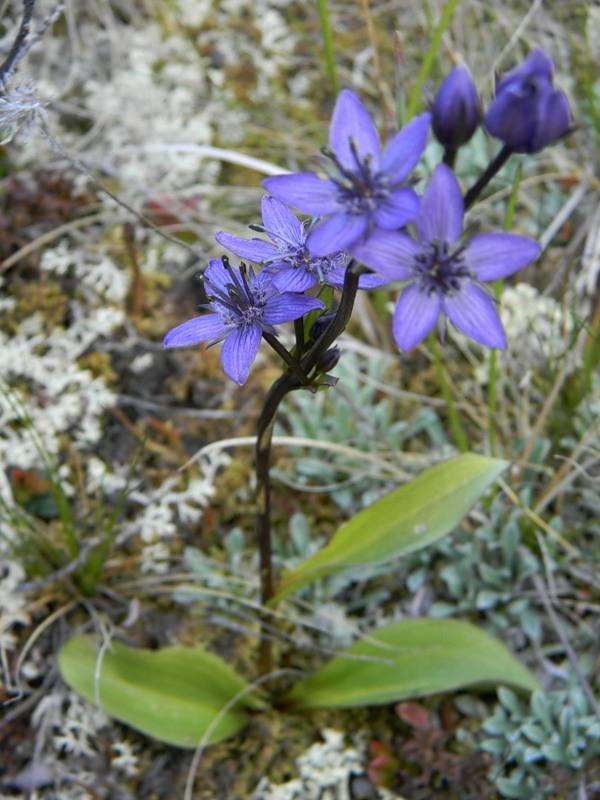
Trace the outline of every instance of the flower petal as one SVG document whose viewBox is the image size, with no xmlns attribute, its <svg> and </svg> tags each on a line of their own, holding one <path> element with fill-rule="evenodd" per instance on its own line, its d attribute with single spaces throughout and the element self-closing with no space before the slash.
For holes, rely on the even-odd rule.
<svg viewBox="0 0 600 800">
<path fill-rule="evenodd" d="M 232 331 L 224 343 L 221 354 L 221 359 L 224 371 L 232 380 L 241 385 L 247 380 L 250 368 L 259 348 L 262 337 L 261 328 L 256 324 L 242 325 Z"/>
<path fill-rule="evenodd" d="M 397 185 L 404 181 L 414 169 L 420 159 L 426 144 L 431 120 L 431 113 L 424 113 L 415 118 L 405 126 L 390 140 L 385 149 L 382 160 L 381 168 L 382 172 L 387 173 L 392 185 Z"/>
<path fill-rule="evenodd" d="M 264 300 L 270 303 L 270 299 L 272 295 L 277 294 L 277 290 L 274 281 L 274 271 L 269 268 L 263 268 L 252 280 L 252 294 L 255 295 L 258 289 L 262 290 Z"/>
<path fill-rule="evenodd" d="M 533 82 L 541 82 L 544 84 L 551 85 L 554 66 L 552 59 L 539 49 L 534 49 L 522 63 L 511 70 L 496 84 L 495 91 L 498 94 L 506 90 L 507 87 L 518 85 L 524 89 Z"/>
<path fill-rule="evenodd" d="M 280 292 L 303 292 L 312 287 L 319 281 L 316 274 L 308 272 L 306 269 L 291 267 L 287 264 L 286 268 L 283 268 L 273 274 L 273 283 Z"/>
<path fill-rule="evenodd" d="M 338 189 L 332 181 L 319 179 L 313 172 L 302 172 L 289 175 L 274 176 L 263 180 L 262 185 L 277 199 L 299 210 L 304 213 L 316 215 L 328 215 L 340 210 L 338 199 Z"/>
<path fill-rule="evenodd" d="M 405 234 L 398 232 L 376 230 L 365 240 L 357 243 L 350 248 L 354 258 L 382 275 L 389 281 L 403 281 L 408 280 L 414 276 L 414 266 L 416 257 L 421 253 L 421 247 Z"/>
<path fill-rule="evenodd" d="M 270 300 L 263 313 L 262 322 L 268 325 L 275 325 L 291 321 L 297 319 L 305 314 L 318 309 L 324 309 L 324 305 L 322 301 L 309 296 L 290 292 L 284 292 Z"/>
<path fill-rule="evenodd" d="M 362 237 L 367 229 L 370 217 L 366 214 L 361 215 L 355 214 L 338 213 L 319 223 L 310 231 L 307 241 L 307 246 L 311 257 L 320 257 L 334 254 L 341 250 L 347 250 L 351 245 Z"/>
<path fill-rule="evenodd" d="M 362 290 L 370 290 L 379 288 L 389 283 L 389 280 L 372 273 L 368 273 L 360 275 L 359 280 L 358 288 Z M 347 267 L 343 266 L 333 270 L 326 275 L 325 282 L 337 288 L 342 289 L 345 281 L 346 271 Z"/>
<path fill-rule="evenodd" d="M 262 218 L 266 231 L 280 251 L 288 250 L 290 246 L 295 247 L 301 246 L 305 240 L 303 226 L 289 208 L 275 197 L 266 195 L 262 198 L 261 205 Z"/>
<path fill-rule="evenodd" d="M 571 112 L 569 103 L 565 94 L 559 90 L 553 90 L 540 98 L 539 117 L 540 122 L 536 136 L 531 145 L 531 151 L 536 152 L 566 135 L 571 127 Z"/>
<path fill-rule="evenodd" d="M 220 232 L 215 235 L 215 239 L 225 248 L 238 256 L 256 264 L 272 260 L 280 257 L 280 253 L 276 246 L 269 242 L 256 238 L 248 240 L 237 237 L 224 232 Z"/>
<path fill-rule="evenodd" d="M 215 339 L 224 335 L 230 330 L 223 322 L 221 318 L 218 314 L 209 314 L 204 316 L 192 319 L 176 327 L 167 333 L 164 339 L 163 344 L 165 348 L 181 347 L 194 345 L 202 342 Z"/>
<path fill-rule="evenodd" d="M 471 282 L 465 282 L 464 286 L 452 296 L 446 295 L 443 300 L 443 310 L 454 325 L 463 333 L 470 338 L 487 347 L 505 349 L 507 345 L 504 331 L 494 301 L 482 288 Z"/>
<path fill-rule="evenodd" d="M 419 199 L 415 192 L 410 188 L 403 188 L 393 192 L 386 198 L 381 203 L 377 209 L 373 212 L 373 219 L 376 225 L 381 228 L 387 230 L 394 230 L 403 227 L 409 222 L 413 220 L 417 214 L 419 209 Z"/>
<path fill-rule="evenodd" d="M 469 71 L 463 66 L 459 65 L 454 68 L 442 82 L 435 96 L 432 108 L 432 128 L 437 139 L 446 148 L 457 149 L 469 141 L 481 121 L 481 105 L 477 90 Z"/>
<path fill-rule="evenodd" d="M 463 254 L 464 261 L 467 267 L 479 281 L 492 281 L 505 278 L 524 267 L 536 258 L 541 253 L 541 245 L 537 242 L 528 238 L 513 234 L 503 233 L 479 234 L 470 240 Z"/>
<path fill-rule="evenodd" d="M 410 349 L 420 343 L 435 327 L 441 308 L 441 297 L 435 293 L 430 294 L 419 290 L 416 284 L 411 284 L 402 291 L 395 309 L 392 326 L 395 340 L 400 350 L 405 351 Z"/>
<path fill-rule="evenodd" d="M 361 101 L 352 91 L 345 89 L 339 95 L 332 117 L 329 140 L 330 147 L 342 165 L 347 169 L 353 172 L 357 171 L 358 166 L 351 143 L 353 143 L 357 154 L 362 162 L 369 157 L 373 171 L 379 170 L 380 150 L 379 137 L 371 116 Z"/>
<path fill-rule="evenodd" d="M 362 290 L 370 290 L 379 288 L 389 283 L 389 279 L 373 273 L 368 273 L 360 276 L 359 281 L 358 288 Z"/>
<path fill-rule="evenodd" d="M 425 190 L 421 199 L 420 208 L 415 220 L 415 224 L 420 241 L 424 243 L 443 242 L 454 244 L 461 236 L 463 227 L 464 205 L 461 191 L 458 182 L 451 169 L 444 164 L 440 164 L 436 168 L 430 181 Z"/>
<path fill-rule="evenodd" d="M 529 93 L 523 95 L 518 87 L 513 88 L 508 87 L 502 93 L 498 94 L 489 107 L 484 118 L 484 127 L 490 135 L 500 140 L 516 152 L 531 152 L 532 144 L 539 129 L 538 122 L 538 106 L 539 102 L 537 97 L 531 97 Z"/>
<path fill-rule="evenodd" d="M 226 295 L 228 294 L 227 287 L 233 283 L 233 280 L 229 272 L 225 267 L 220 259 L 211 259 L 208 266 L 204 272 L 203 276 L 211 285 L 220 290 Z M 236 274 L 239 270 L 235 270 Z"/>
</svg>

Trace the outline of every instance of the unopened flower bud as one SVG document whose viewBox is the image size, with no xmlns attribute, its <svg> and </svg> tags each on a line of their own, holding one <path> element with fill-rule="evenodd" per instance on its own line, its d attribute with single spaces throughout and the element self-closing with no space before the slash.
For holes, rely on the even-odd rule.
<svg viewBox="0 0 600 800">
<path fill-rule="evenodd" d="M 319 359 L 317 363 L 317 368 L 319 372 L 326 373 L 333 369 L 337 364 L 342 354 L 342 350 L 336 346 L 326 351 Z"/>
<path fill-rule="evenodd" d="M 319 317 L 310 328 L 309 336 L 312 341 L 317 341 L 329 326 L 334 318 L 336 314 L 324 314 Z"/>
<path fill-rule="evenodd" d="M 470 140 L 482 119 L 481 106 L 477 90 L 468 70 L 464 67 L 458 66 L 446 77 L 440 86 L 434 100 L 432 108 L 432 125 L 434 133 L 439 142 L 446 148 L 456 150 Z"/>
<path fill-rule="evenodd" d="M 564 93 L 553 86 L 553 62 L 546 54 L 539 50 L 534 50 L 522 64 L 511 71 L 497 84 L 495 98 L 487 112 L 484 123 L 489 134 L 501 140 L 513 151 L 519 153 L 535 153 L 562 137 L 568 132 L 571 126 L 571 113 L 568 100 Z"/>
</svg>

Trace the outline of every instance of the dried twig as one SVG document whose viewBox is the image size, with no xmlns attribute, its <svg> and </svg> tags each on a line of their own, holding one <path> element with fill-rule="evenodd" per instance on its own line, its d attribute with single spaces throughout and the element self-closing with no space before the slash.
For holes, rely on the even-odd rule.
<svg viewBox="0 0 600 800">
<path fill-rule="evenodd" d="M 36 0 L 23 0 L 23 17 L 15 40 L 6 58 L 0 67 L 0 96 L 3 92 L 3 86 L 29 48 L 27 45 L 27 39 L 29 35 L 31 22 L 35 6 Z"/>
<path fill-rule="evenodd" d="M 576 654 L 570 642 L 555 610 L 543 580 L 539 575 L 533 575 L 532 580 L 548 616 L 571 664 L 574 672 L 582 689 L 585 694 L 596 717 L 600 720 L 600 706 L 596 698 L 593 690 L 581 669 L 578 662 Z M 538 536 L 538 541 L 543 550 L 543 540 Z"/>
<path fill-rule="evenodd" d="M 41 38 L 60 16 L 64 10 L 65 3 L 61 0 L 43 22 L 39 30 L 30 36 L 30 28 L 36 0 L 23 0 L 23 17 L 17 35 L 9 53 L 0 67 L 0 97 L 3 93 L 3 87 L 22 59 Z"/>
</svg>

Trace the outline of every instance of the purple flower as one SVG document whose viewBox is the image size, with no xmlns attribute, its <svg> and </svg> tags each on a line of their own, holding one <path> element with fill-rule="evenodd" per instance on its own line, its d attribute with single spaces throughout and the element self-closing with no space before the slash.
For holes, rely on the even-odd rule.
<svg viewBox="0 0 600 800">
<path fill-rule="evenodd" d="M 310 232 L 307 243 L 311 256 L 324 256 L 340 250 L 350 249 L 353 244 L 362 238 L 374 227 L 389 230 L 400 228 L 413 219 L 418 209 L 418 198 L 412 189 L 403 185 L 418 162 L 425 147 L 431 115 L 426 113 L 414 119 L 392 138 L 382 154 L 376 128 L 368 112 L 357 96 L 349 90 L 343 90 L 339 95 L 332 117 L 328 149 L 323 151 L 330 161 L 327 165 L 328 178 L 324 179 L 309 171 L 269 178 L 262 182 L 266 189 L 277 198 L 305 213 L 325 218 Z"/>
<path fill-rule="evenodd" d="M 477 90 L 468 70 L 464 67 L 458 66 L 446 77 L 440 86 L 434 100 L 432 108 L 432 129 L 439 142 L 446 148 L 456 150 L 471 139 L 481 120 L 481 106 Z"/>
<path fill-rule="evenodd" d="M 553 87 L 553 61 L 540 50 L 534 50 L 522 64 L 508 73 L 496 86 L 496 95 L 487 112 L 484 123 L 488 133 L 504 142 L 509 148 L 518 153 L 535 153 L 563 136 L 569 131 L 571 124 L 571 113 L 566 95 L 561 91 Z"/>
<path fill-rule="evenodd" d="M 205 307 L 213 312 L 188 321 L 171 330 L 164 339 L 165 348 L 189 346 L 209 340 L 209 346 L 224 340 L 221 359 L 225 373 L 238 384 L 243 384 L 247 379 L 251 365 L 257 353 L 263 333 L 275 334 L 274 325 L 294 320 L 313 310 L 325 308 L 323 303 L 317 299 L 289 292 L 280 293 L 272 283 L 272 275 L 264 271 L 256 276 L 252 269 L 247 270 L 243 264 L 239 271 L 231 267 L 227 259 L 220 260 L 212 259 L 203 276 L 210 302 Z"/>
<path fill-rule="evenodd" d="M 258 230 L 267 233 L 272 242 L 256 238 L 246 240 L 221 231 L 215 237 L 219 243 L 240 257 L 262 266 L 273 274 L 273 283 L 278 290 L 284 291 L 302 292 L 323 281 L 340 289 L 343 285 L 349 255 L 344 250 L 325 256 L 311 257 L 306 246 L 308 233 L 307 229 L 286 206 L 274 197 L 264 196 L 261 203 L 263 226 L 253 226 Z M 363 275 L 359 280 L 359 288 L 368 289 L 382 285 L 385 281 L 375 275 Z"/>
<path fill-rule="evenodd" d="M 528 264 L 539 255 L 541 248 L 537 242 L 521 236 L 504 233 L 480 234 L 462 243 L 464 205 L 458 182 L 450 169 L 443 164 L 438 166 L 423 195 L 415 224 L 418 241 L 401 232 L 377 232 L 365 243 L 356 249 L 356 257 L 391 281 L 409 281 L 401 293 L 394 313 L 393 326 L 394 337 L 401 350 L 407 350 L 418 344 L 433 330 L 440 315 L 444 314 L 461 332 L 483 345 L 492 348 L 506 348 L 506 339 L 494 300 L 480 283 L 505 278 Z"/>
</svg>

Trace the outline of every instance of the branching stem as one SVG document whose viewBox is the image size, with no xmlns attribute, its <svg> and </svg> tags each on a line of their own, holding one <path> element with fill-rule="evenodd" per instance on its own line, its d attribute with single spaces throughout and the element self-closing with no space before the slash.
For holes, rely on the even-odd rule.
<svg viewBox="0 0 600 800">
<path fill-rule="evenodd" d="M 261 603 L 265 607 L 275 594 L 275 580 L 272 554 L 271 517 L 270 465 L 272 435 L 278 408 L 285 396 L 291 392 L 303 388 L 310 388 L 318 377 L 314 372 L 322 355 L 329 349 L 346 327 L 351 316 L 358 287 L 360 273 L 354 261 L 347 268 L 342 295 L 338 309 L 330 324 L 305 355 L 301 355 L 299 361 L 295 361 L 290 353 L 283 357 L 279 341 L 274 347 L 273 337 L 264 336 L 290 367 L 290 371 L 280 376 L 268 392 L 258 421 L 256 449 L 257 507 L 256 526 L 260 565 Z M 261 634 L 259 654 L 259 675 L 267 675 L 272 669 L 271 637 L 266 633 L 271 616 L 265 611 L 261 619 Z"/>
<path fill-rule="evenodd" d="M 513 150 L 505 144 L 499 152 L 496 157 L 492 160 L 476 183 L 465 193 L 464 202 L 465 210 L 470 208 L 483 190 L 497 173 L 504 165 L 512 154 Z"/>
</svg>

